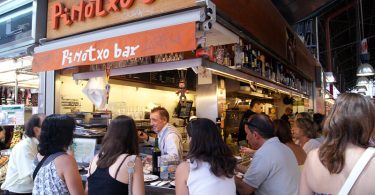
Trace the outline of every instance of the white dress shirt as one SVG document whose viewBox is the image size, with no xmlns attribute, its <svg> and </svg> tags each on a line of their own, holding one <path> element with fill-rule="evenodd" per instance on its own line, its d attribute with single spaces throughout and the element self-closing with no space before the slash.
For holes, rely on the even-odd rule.
<svg viewBox="0 0 375 195">
<path fill-rule="evenodd" d="M 8 167 L 5 180 L 1 187 L 2 190 L 7 190 L 11 192 L 18 193 L 31 193 L 33 188 L 33 180 L 32 175 L 35 168 L 35 164 L 33 163 L 35 159 L 38 152 L 37 150 L 37 146 L 39 143 L 36 138 L 30 138 L 26 137 L 17 144 L 15 146 L 12 150 L 8 163 Z"/>
<path fill-rule="evenodd" d="M 161 155 L 167 155 L 171 156 L 175 155 L 176 156 L 180 159 L 182 159 L 182 153 L 183 149 L 182 144 L 182 139 L 181 135 L 178 131 L 174 126 L 170 124 L 166 124 L 163 128 L 158 134 L 158 141 L 159 147 L 161 151 Z M 155 138 L 151 137 L 149 137 L 149 141 L 147 141 L 153 145 L 154 145 L 155 141 Z"/>
</svg>

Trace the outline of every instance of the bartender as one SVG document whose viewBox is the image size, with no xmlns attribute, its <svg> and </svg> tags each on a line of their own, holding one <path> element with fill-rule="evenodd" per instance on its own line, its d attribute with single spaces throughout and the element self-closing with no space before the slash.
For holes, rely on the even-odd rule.
<svg viewBox="0 0 375 195">
<path fill-rule="evenodd" d="M 163 107 L 158 107 L 152 108 L 150 115 L 152 129 L 157 135 L 160 151 L 161 149 L 161 155 L 175 156 L 182 160 L 182 139 L 181 135 L 178 131 L 173 125 L 169 124 L 169 114 L 167 110 Z M 154 145 L 155 139 L 156 139 L 144 133 L 140 132 L 138 134 L 140 139 L 144 140 L 147 143 Z"/>
</svg>

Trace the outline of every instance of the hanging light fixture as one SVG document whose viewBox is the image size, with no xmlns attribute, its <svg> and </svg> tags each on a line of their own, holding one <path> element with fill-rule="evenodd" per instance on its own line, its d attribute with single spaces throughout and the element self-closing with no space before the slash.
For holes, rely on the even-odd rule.
<svg viewBox="0 0 375 195">
<path fill-rule="evenodd" d="M 326 82 L 329 83 L 335 83 L 336 81 L 335 76 L 334 78 L 333 72 L 325 72 L 324 75 L 325 73 Z"/>
<path fill-rule="evenodd" d="M 368 63 L 370 58 L 370 54 L 368 52 L 368 48 L 367 39 L 364 39 L 363 13 L 362 6 L 362 0 L 359 0 L 360 15 L 361 21 L 360 20 L 361 26 L 361 35 L 362 39 L 361 44 L 361 56 L 360 54 L 361 63 L 357 70 L 357 76 L 371 76 L 375 75 L 375 72 L 373 66 Z"/>
<path fill-rule="evenodd" d="M 365 86 L 369 84 L 369 79 L 368 81 L 367 77 L 359 77 L 357 80 L 356 86 Z"/>
<path fill-rule="evenodd" d="M 367 63 L 360 63 L 362 64 L 358 67 L 357 72 L 357 74 L 355 75 L 360 76 L 371 76 L 375 75 L 375 71 L 373 67 L 369 63 L 365 62 Z"/>
</svg>

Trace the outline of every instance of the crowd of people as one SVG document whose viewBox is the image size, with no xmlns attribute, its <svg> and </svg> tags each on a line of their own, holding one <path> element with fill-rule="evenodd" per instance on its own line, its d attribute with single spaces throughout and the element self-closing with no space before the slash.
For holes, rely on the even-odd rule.
<svg viewBox="0 0 375 195">
<path fill-rule="evenodd" d="M 375 171 L 375 161 L 372 157 L 375 151 L 371 146 L 373 146 L 375 130 L 375 108 L 372 101 L 358 94 L 347 93 L 340 95 L 328 116 L 317 114 L 299 113 L 292 122 L 288 116 L 272 121 L 267 115 L 260 113 L 261 102 L 254 101 L 249 112 L 242 119 L 240 131 L 244 131 L 249 148 L 242 148 L 241 151 L 251 153 L 252 159 L 250 166 L 246 170 L 241 169 L 229 146 L 223 141 L 217 126 L 213 121 L 205 118 L 194 118 L 186 126 L 189 145 L 189 151 L 185 160 L 178 165 L 175 179 L 177 195 L 212 194 L 221 194 L 230 195 L 241 194 L 272 195 L 277 194 L 286 195 L 301 194 L 375 194 L 375 190 L 370 179 Z M 8 169 L 5 181 L 1 187 L 7 194 L 34 194 L 38 195 L 63 194 L 130 194 L 141 195 L 145 194 L 143 167 L 138 144 L 140 140 L 153 144 L 157 138 L 162 155 L 173 155 L 182 160 L 182 137 L 173 125 L 169 124 L 169 114 L 165 108 L 158 107 L 151 110 L 150 119 L 156 138 L 137 131 L 134 120 L 127 116 L 118 116 L 112 120 L 103 139 L 101 148 L 90 164 L 85 190 L 74 157 L 69 151 L 69 147 L 72 143 L 75 126 L 74 119 L 66 115 L 55 114 L 46 117 L 42 115 L 33 115 L 25 127 L 25 138 L 13 148 L 9 161 Z M 242 171 L 243 177 L 235 176 Z"/>
</svg>

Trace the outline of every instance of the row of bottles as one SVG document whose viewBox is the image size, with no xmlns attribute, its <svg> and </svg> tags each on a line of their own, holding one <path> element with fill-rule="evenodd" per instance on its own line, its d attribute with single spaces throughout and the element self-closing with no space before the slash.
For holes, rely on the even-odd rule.
<svg viewBox="0 0 375 195">
<path fill-rule="evenodd" d="M 297 78 L 294 72 L 286 68 L 284 65 L 273 58 L 267 58 L 261 51 L 256 49 L 250 44 L 244 44 L 241 40 L 238 44 L 230 45 L 217 46 L 213 47 L 214 51 L 213 53 L 214 57 L 212 58 L 214 62 L 234 69 L 249 70 L 258 75 L 269 80 L 276 82 L 281 83 L 289 87 L 302 91 L 306 92 L 307 88 L 306 81 L 302 79 Z"/>
<path fill-rule="evenodd" d="M 164 54 L 153 56 L 141 57 L 124 60 L 121 61 L 108 63 L 109 66 L 110 64 L 112 69 L 128 67 L 129 66 L 143 65 L 148 64 L 159 63 L 168 62 L 179 61 L 184 60 L 184 54 L 180 52 L 181 53 L 174 53 Z M 102 64 L 99 64 L 95 65 L 91 65 L 90 70 L 91 71 L 103 71 L 104 69 L 104 65 Z"/>
</svg>

